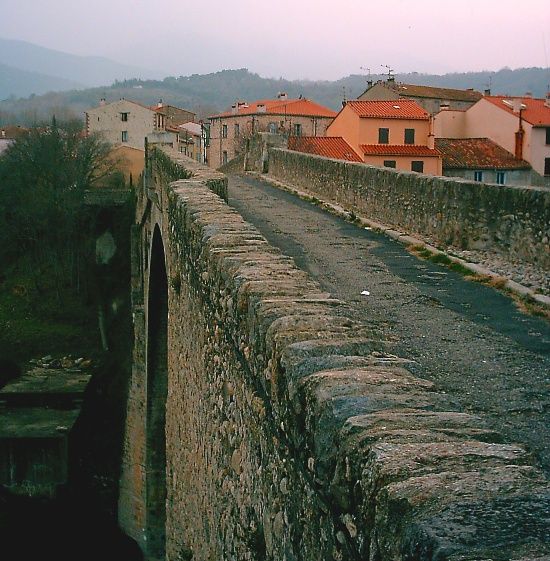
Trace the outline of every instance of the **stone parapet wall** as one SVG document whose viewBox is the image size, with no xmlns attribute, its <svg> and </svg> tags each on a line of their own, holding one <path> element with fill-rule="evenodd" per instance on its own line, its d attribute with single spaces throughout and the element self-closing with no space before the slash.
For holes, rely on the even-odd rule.
<svg viewBox="0 0 550 561">
<path fill-rule="evenodd" d="M 550 553 L 545 518 L 550 510 L 548 483 L 522 447 L 504 443 L 476 417 L 462 413 L 450 397 L 436 391 L 430 382 L 416 378 L 406 368 L 407 362 L 392 355 L 390 343 L 374 339 L 370 328 L 348 319 L 342 302 L 333 299 L 208 188 L 207 181 L 193 178 L 162 186 L 161 205 L 143 225 L 149 232 L 160 227 L 166 255 L 168 294 L 168 385 L 166 409 L 166 559 L 221 560 L 402 560 L 530 559 Z M 136 357 L 128 413 L 120 508 L 122 525 L 139 540 L 139 523 L 146 525 L 140 501 L 144 500 L 143 440 L 142 427 L 146 425 L 144 348 L 146 322 L 138 304 L 135 323 Z M 147 302 L 147 269 L 143 284 Z"/>
<path fill-rule="evenodd" d="M 424 175 L 329 159 L 271 147 L 269 151 L 269 174 L 275 178 L 292 184 L 314 195 L 336 202 L 351 211 L 402 230 L 408 233 L 431 238 L 438 244 L 463 249 L 487 249 L 502 254 L 511 260 L 519 260 L 550 268 L 550 190 L 538 187 L 501 186 L 451 178 Z"/>
</svg>

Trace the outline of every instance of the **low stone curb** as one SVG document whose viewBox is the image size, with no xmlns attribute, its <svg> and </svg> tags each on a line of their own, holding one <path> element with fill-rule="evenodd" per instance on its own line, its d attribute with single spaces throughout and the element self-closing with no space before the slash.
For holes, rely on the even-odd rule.
<svg viewBox="0 0 550 561">
<path fill-rule="evenodd" d="M 528 298 L 545 307 L 550 308 L 550 297 L 536 292 L 523 285 L 496 273 L 478 264 L 469 262 L 439 249 L 421 239 L 393 229 L 389 226 L 362 216 L 356 216 L 356 221 L 363 227 L 378 231 L 407 246 L 419 246 L 435 255 L 445 255 L 454 263 L 458 264 L 476 274 L 496 280 L 505 280 L 504 288 L 524 298 Z M 350 212 L 340 205 L 320 198 L 274 178 L 257 172 L 246 172 L 249 174 L 287 192 L 294 194 L 304 200 L 314 198 L 320 201 L 322 208 L 335 215 L 348 220 L 352 218 Z"/>
</svg>

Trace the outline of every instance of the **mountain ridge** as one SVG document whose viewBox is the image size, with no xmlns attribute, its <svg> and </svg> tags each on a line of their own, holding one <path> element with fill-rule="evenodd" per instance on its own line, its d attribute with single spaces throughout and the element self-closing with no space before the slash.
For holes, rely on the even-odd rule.
<svg viewBox="0 0 550 561">
<path fill-rule="evenodd" d="M 163 73 L 117 62 L 105 57 L 76 55 L 37 45 L 25 41 L 0 38 L 0 63 L 23 71 L 39 73 L 82 84 L 89 87 L 112 83 L 115 79 L 137 78 L 163 78 Z M 37 92 L 30 91 L 26 95 Z"/>
<path fill-rule="evenodd" d="M 69 90 L 86 88 L 85 85 L 73 80 L 69 80 L 38 72 L 31 72 L 0 63 L 0 99 L 26 97 L 30 95 L 39 95 L 58 90 Z"/>
<path fill-rule="evenodd" d="M 109 102 L 124 98 L 151 105 L 159 101 L 191 110 L 203 119 L 228 107 L 237 100 L 251 101 L 257 99 L 273 98 L 282 91 L 295 98 L 302 96 L 336 110 L 340 109 L 343 99 L 356 99 L 367 87 L 366 77 L 362 75 L 351 75 L 335 81 L 288 80 L 262 77 L 245 68 L 175 77 L 170 76 L 160 80 L 144 80 L 136 79 L 116 80 L 112 85 L 60 92 L 52 92 L 32 98 L 0 101 L 0 124 L 16 123 L 26 125 L 48 121 L 54 113 L 59 118 L 75 118 L 82 119 L 87 109 L 97 106 L 102 97 Z M 397 75 L 396 80 L 405 83 L 460 89 L 472 88 L 482 92 L 490 83 L 494 94 L 511 95 L 522 95 L 529 91 L 536 97 L 543 97 L 546 93 L 550 69 L 533 68 L 515 69 L 504 68 L 495 72 L 479 72 L 438 75 L 414 73 Z M 383 75 L 372 75 L 371 80 L 384 79 Z"/>
</svg>

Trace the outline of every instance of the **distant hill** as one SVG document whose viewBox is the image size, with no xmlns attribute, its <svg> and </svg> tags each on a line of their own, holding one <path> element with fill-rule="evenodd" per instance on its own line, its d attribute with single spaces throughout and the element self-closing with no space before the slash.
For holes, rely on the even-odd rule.
<svg viewBox="0 0 550 561">
<path fill-rule="evenodd" d="M 0 99 L 28 97 L 30 95 L 39 95 L 48 92 L 63 90 L 69 90 L 77 88 L 84 88 L 87 87 L 74 81 L 48 75 L 36 72 L 31 72 L 0 64 Z"/>
<path fill-rule="evenodd" d="M 116 79 L 139 78 L 153 78 L 157 79 L 163 77 L 163 73 L 118 63 L 103 57 L 81 56 L 66 53 L 46 48 L 23 41 L 15 40 L 0 39 L 0 63 L 23 71 L 40 73 L 87 86 L 111 85 Z M 36 92 L 36 87 L 31 85 L 30 90 L 22 95 L 29 95 Z M 57 90 L 67 89 L 63 80 Z"/>
<path fill-rule="evenodd" d="M 141 80 L 133 79 L 117 81 L 111 86 L 64 92 L 50 93 L 30 99 L 0 102 L 0 123 L 12 122 L 22 124 L 30 124 L 42 120 L 50 120 L 52 113 L 61 118 L 72 116 L 82 118 L 85 110 L 98 104 L 103 96 L 110 102 L 123 97 L 147 104 L 153 104 L 159 100 L 194 111 L 203 118 L 229 106 L 236 100 L 250 100 L 275 97 L 278 92 L 285 91 L 291 97 L 303 96 L 334 109 L 340 109 L 343 98 L 354 99 L 362 93 L 367 86 L 365 76 L 353 75 L 334 81 L 292 81 L 281 79 L 264 78 L 245 69 L 223 70 L 212 74 L 174 77 L 168 77 L 162 80 Z M 505 69 L 495 72 L 485 72 L 437 75 L 420 74 L 416 73 L 397 75 L 396 79 L 401 82 L 455 88 L 472 88 L 482 91 L 491 83 L 492 92 L 510 95 L 521 95 L 529 91 L 536 97 L 544 97 L 550 77 L 550 69 L 525 68 L 515 70 Z M 376 75 L 371 77 L 374 81 L 384 77 Z"/>
</svg>

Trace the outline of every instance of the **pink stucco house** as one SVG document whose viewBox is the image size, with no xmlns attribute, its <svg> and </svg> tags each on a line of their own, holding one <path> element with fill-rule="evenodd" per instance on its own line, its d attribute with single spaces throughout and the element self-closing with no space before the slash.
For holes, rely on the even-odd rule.
<svg viewBox="0 0 550 561">
<path fill-rule="evenodd" d="M 434 147 L 434 137 L 431 129 L 432 121 L 431 115 L 413 100 L 398 99 L 396 100 L 362 100 L 348 101 L 327 129 L 327 136 L 342 137 L 360 157 L 363 162 L 371 165 L 389 167 L 405 171 L 412 171 L 434 175 L 442 175 L 442 157 Z"/>
<path fill-rule="evenodd" d="M 504 96 L 485 96 L 466 111 L 441 111 L 435 118 L 434 130 L 437 138 L 488 138 L 512 154 L 518 159 L 527 161 L 536 173 L 542 176 L 550 177 L 550 92 L 545 99 L 535 98 L 528 95 L 520 97 Z"/>
</svg>

